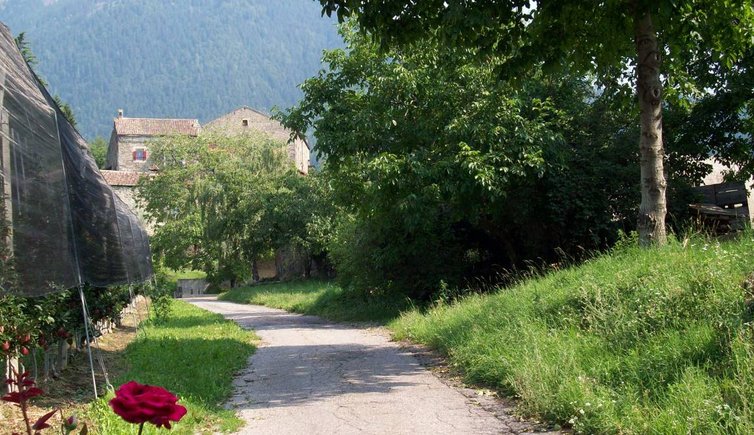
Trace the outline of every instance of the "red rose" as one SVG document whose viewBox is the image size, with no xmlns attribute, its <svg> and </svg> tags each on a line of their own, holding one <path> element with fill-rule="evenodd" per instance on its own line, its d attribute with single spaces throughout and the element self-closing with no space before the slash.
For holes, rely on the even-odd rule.
<svg viewBox="0 0 754 435">
<path fill-rule="evenodd" d="M 115 393 L 116 397 L 110 400 L 109 404 L 115 413 L 129 423 L 140 424 L 148 422 L 160 427 L 171 428 L 170 421 L 178 422 L 186 413 L 186 408 L 177 404 L 178 398 L 164 388 L 156 386 L 143 385 L 133 381 L 129 381 L 118 388 Z"/>
</svg>

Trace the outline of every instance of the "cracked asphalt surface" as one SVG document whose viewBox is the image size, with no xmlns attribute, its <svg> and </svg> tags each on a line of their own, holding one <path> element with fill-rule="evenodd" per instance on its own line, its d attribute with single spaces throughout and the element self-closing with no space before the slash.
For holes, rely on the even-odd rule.
<svg viewBox="0 0 754 435">
<path fill-rule="evenodd" d="M 458 434 L 525 433 L 531 428 L 499 407 L 485 406 L 484 399 L 447 384 L 424 367 L 410 351 L 393 342 L 382 328 L 369 328 L 329 322 L 313 316 L 304 316 L 266 307 L 217 301 L 214 297 L 186 298 L 190 303 L 210 311 L 222 314 L 247 329 L 253 329 L 263 340 L 246 369 L 234 380 L 235 392 L 228 406 L 237 410 L 246 423 L 240 434 Z"/>
</svg>

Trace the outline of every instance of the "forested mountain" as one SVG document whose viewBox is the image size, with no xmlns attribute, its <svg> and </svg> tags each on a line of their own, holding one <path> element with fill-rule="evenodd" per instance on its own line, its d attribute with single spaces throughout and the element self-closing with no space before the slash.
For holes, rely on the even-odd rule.
<svg viewBox="0 0 754 435">
<path fill-rule="evenodd" d="M 51 90 L 72 106 L 82 133 L 90 139 L 97 135 L 108 136 L 116 110 L 122 108 L 127 116 L 198 118 L 203 123 L 244 104 L 267 111 L 274 106 L 286 107 L 295 103 L 301 95 L 296 86 L 319 69 L 322 50 L 342 45 L 333 20 L 321 17 L 319 3 L 306 0 L 0 0 L 0 20 L 9 26 L 14 35 L 24 31 L 39 62 L 37 70 L 48 82 Z"/>
</svg>

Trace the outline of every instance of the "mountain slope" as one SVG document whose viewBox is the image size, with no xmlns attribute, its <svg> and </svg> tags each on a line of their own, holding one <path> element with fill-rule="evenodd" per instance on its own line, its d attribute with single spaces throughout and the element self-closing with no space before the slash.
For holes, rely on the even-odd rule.
<svg viewBox="0 0 754 435">
<path fill-rule="evenodd" d="M 321 50 L 342 45 L 333 21 L 321 17 L 318 3 L 308 0 L 128 0 L 0 0 L 0 20 L 9 25 L 14 35 L 25 31 L 39 62 L 37 70 L 50 84 L 51 90 L 72 106 L 83 134 L 89 138 L 108 135 L 117 109 L 123 107 L 127 116 L 142 116 L 199 118 L 203 123 L 244 104 L 267 111 L 274 106 L 285 107 L 294 104 L 300 95 L 297 85 L 320 69 Z"/>
</svg>

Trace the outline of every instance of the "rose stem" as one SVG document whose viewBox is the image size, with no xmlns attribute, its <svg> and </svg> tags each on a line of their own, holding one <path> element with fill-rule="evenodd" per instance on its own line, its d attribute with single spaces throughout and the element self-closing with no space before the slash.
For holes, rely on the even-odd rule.
<svg viewBox="0 0 754 435">
<path fill-rule="evenodd" d="M 27 411 L 27 405 L 26 400 L 20 400 L 20 405 L 24 421 L 26 426 L 27 432 L 28 435 L 32 435 L 32 431 Z"/>
</svg>

